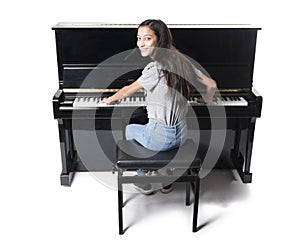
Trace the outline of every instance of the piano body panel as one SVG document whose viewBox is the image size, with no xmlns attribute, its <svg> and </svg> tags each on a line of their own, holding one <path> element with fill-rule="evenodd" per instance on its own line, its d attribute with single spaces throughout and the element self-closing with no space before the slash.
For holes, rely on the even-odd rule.
<svg viewBox="0 0 300 240">
<path fill-rule="evenodd" d="M 53 97 L 53 114 L 58 123 L 62 168 L 60 179 L 62 185 L 71 186 L 73 175 L 78 171 L 111 171 L 115 158 L 116 141 L 124 138 L 124 129 L 128 123 L 135 123 L 144 124 L 148 122 L 146 108 L 133 106 L 123 107 L 72 108 L 76 96 L 101 96 L 106 97 L 113 93 L 114 89 L 119 89 L 135 81 L 140 75 L 142 70 L 150 60 L 141 56 L 136 49 L 136 26 L 100 24 L 77 26 L 59 24 L 54 27 L 56 38 L 56 44 L 58 71 L 58 82 L 59 88 Z M 189 136 L 197 142 L 197 135 L 201 136 L 197 152 L 204 159 L 209 147 L 216 148 L 218 144 L 211 139 L 213 131 L 225 130 L 225 141 L 216 164 L 214 168 L 236 169 L 244 183 L 252 182 L 251 159 L 256 119 L 261 117 L 262 105 L 262 97 L 253 90 L 253 74 L 256 46 L 257 31 L 261 28 L 245 25 L 169 25 L 177 48 L 191 59 L 196 66 L 216 80 L 222 96 L 232 97 L 239 96 L 247 100 L 248 106 L 216 106 L 194 105 L 189 106 L 187 117 Z M 101 92 L 102 89 L 113 90 L 106 92 Z M 214 121 L 223 123 L 215 125 Z M 121 43 L 118 39 L 125 39 Z"/>
<path fill-rule="evenodd" d="M 65 136 L 64 141 L 61 141 L 61 147 L 62 153 L 66 153 L 62 156 L 63 168 L 62 175 L 72 175 L 77 171 L 111 171 L 115 160 L 115 156 L 116 142 L 124 138 L 124 131 L 129 119 L 118 119 L 114 120 L 108 119 L 63 119 L 63 123 L 60 127 L 61 131 Z M 253 139 L 255 123 L 255 118 L 228 118 L 224 145 L 221 151 L 220 156 L 214 168 L 220 169 L 236 169 L 240 175 L 243 182 L 248 184 L 252 179 L 248 177 L 253 175 L 250 172 L 251 154 L 253 143 Z M 200 129 L 194 129 L 189 125 L 189 137 L 193 138 L 195 132 L 200 135 L 200 140 L 198 148 L 199 155 L 204 159 L 209 146 L 219 145 L 211 140 L 212 131 L 218 131 L 219 129 L 210 130 L 210 118 L 199 118 Z M 93 137 L 96 133 L 97 138 Z M 197 136 L 194 140 L 197 142 Z M 100 148 L 102 152 L 99 154 Z M 65 183 L 62 185 L 70 185 Z M 115 135 L 119 136 L 116 139 Z"/>
</svg>

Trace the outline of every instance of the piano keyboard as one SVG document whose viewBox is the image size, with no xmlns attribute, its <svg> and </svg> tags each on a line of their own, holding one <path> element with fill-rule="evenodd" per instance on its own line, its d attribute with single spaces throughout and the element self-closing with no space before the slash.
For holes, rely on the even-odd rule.
<svg viewBox="0 0 300 240">
<path fill-rule="evenodd" d="M 76 108 L 87 108 L 108 107 L 121 107 L 138 106 L 136 107 L 142 106 L 146 106 L 145 99 L 145 97 L 128 97 L 121 100 L 118 104 L 112 105 L 108 105 L 104 103 L 101 102 L 102 98 L 98 97 L 76 97 L 73 103 L 73 107 Z M 208 105 L 227 106 L 247 106 L 248 102 L 242 97 L 217 97 L 215 98 L 217 99 Z M 197 97 L 191 97 L 189 101 L 187 102 L 193 106 L 201 105 L 205 105 L 207 104 L 197 102 Z"/>
<path fill-rule="evenodd" d="M 202 103 L 197 102 L 198 97 L 191 97 L 189 101 L 188 100 L 189 104 L 193 105 L 209 105 L 226 106 L 248 106 L 248 102 L 242 97 L 233 96 L 231 97 L 216 97 L 214 101 L 213 102 L 208 104 Z"/>
<path fill-rule="evenodd" d="M 76 97 L 73 103 L 73 107 L 81 108 L 85 108 L 104 107 L 113 107 L 111 106 L 117 107 L 136 106 L 144 106 L 146 105 L 145 101 L 145 97 L 128 97 L 123 99 L 117 104 L 112 105 L 108 105 L 105 103 L 101 102 L 102 98 L 98 97 Z"/>
</svg>

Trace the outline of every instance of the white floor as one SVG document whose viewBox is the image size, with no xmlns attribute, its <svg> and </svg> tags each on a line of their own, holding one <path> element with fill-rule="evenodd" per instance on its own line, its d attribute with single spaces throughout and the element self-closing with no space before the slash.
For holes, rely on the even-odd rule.
<svg viewBox="0 0 300 240">
<path fill-rule="evenodd" d="M 252 184 L 243 184 L 236 173 L 228 170 L 215 170 L 202 180 L 198 224 L 201 229 L 197 233 L 192 233 L 192 206 L 185 206 L 185 199 L 184 184 L 176 184 L 173 191 L 167 195 L 159 192 L 149 197 L 139 193 L 125 193 L 124 222 L 125 234 L 119 237 L 118 232 L 117 191 L 102 184 L 99 180 L 104 181 L 117 177 L 111 173 L 90 174 L 86 173 L 77 173 L 71 187 L 64 187 L 51 183 L 52 179 L 48 179 L 44 183 L 40 182 L 28 188 L 19 189 L 9 188 L 13 198 L 5 197 L 8 208 L 3 203 L 5 220 L 2 226 L 6 239 L 18 239 L 23 236 L 33 239 L 103 239 L 104 235 L 106 239 L 162 239 L 166 238 L 187 239 L 215 239 L 219 238 L 226 239 L 252 239 L 265 237 L 269 239 L 276 236 L 280 239 L 295 239 L 296 223 L 292 218 L 292 211 L 296 210 L 289 207 L 289 203 L 293 204 L 292 196 L 283 196 L 284 192 L 281 188 L 255 180 Z M 37 173 L 37 176 L 42 175 L 46 178 L 50 178 L 54 175 L 49 173 Z M 35 181 L 29 178 L 23 181 Z"/>
</svg>

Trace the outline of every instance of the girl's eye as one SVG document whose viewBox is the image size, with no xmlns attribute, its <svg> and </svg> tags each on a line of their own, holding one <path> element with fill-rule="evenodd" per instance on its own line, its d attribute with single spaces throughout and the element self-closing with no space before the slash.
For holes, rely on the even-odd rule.
<svg viewBox="0 0 300 240">
<path fill-rule="evenodd" d="M 149 41 L 153 38 L 149 37 L 144 37 L 146 38 L 143 38 L 144 41 Z M 142 39 L 141 37 L 137 37 L 137 41 L 142 41 Z"/>
</svg>

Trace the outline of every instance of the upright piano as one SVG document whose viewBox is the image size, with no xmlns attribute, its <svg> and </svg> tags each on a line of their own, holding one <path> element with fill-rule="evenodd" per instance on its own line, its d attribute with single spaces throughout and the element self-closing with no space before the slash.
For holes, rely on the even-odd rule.
<svg viewBox="0 0 300 240">
<path fill-rule="evenodd" d="M 115 160 L 116 142 L 124 137 L 124 130 L 127 124 L 132 123 L 144 124 L 148 122 L 143 90 L 115 105 L 106 106 L 101 103 L 101 98 L 110 96 L 124 86 L 129 84 L 136 80 L 150 60 L 141 56 L 136 46 L 137 24 L 72 23 L 59 23 L 52 28 L 55 32 L 58 70 L 58 89 L 53 98 L 53 109 L 54 117 L 58 122 L 62 169 L 60 177 L 61 185 L 70 186 L 74 175 L 78 171 L 111 171 Z M 220 168 L 235 169 L 244 183 L 252 183 L 252 174 L 250 170 L 256 120 L 261 116 L 262 102 L 262 97 L 253 87 L 253 78 L 257 33 L 260 28 L 250 25 L 225 25 L 169 24 L 174 40 L 175 46 L 193 62 L 195 66 L 217 81 L 218 90 L 215 101 L 210 104 L 199 104 L 196 99 L 206 90 L 200 84 L 189 100 L 189 108 L 187 118 L 190 137 L 194 138 L 198 144 L 198 152 L 204 160 L 203 165 L 204 169 Z"/>
</svg>

